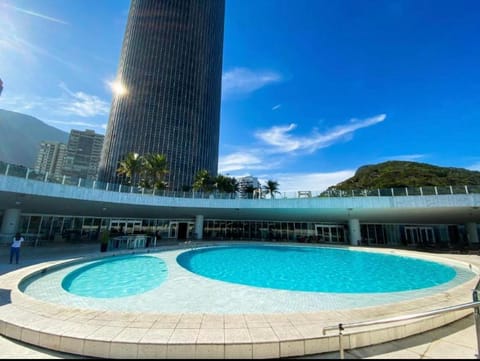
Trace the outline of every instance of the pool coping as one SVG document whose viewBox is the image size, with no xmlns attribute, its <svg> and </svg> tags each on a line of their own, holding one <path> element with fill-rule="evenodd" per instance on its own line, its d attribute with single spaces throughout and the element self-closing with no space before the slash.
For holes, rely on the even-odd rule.
<svg viewBox="0 0 480 361">
<path fill-rule="evenodd" d="M 471 302 L 473 289 L 477 282 L 477 277 L 445 291 L 418 299 L 408 300 L 386 305 L 348 309 L 309 312 L 250 314 L 180 313 L 100 311 L 53 304 L 33 298 L 21 292 L 18 287 L 21 280 L 33 273 L 69 260 L 90 260 L 118 254 L 131 253 L 144 254 L 147 250 L 129 250 L 102 254 L 91 254 L 37 264 L 0 276 L 0 335 L 52 350 L 87 356 L 111 358 L 272 358 L 310 355 L 339 350 L 338 332 L 323 333 L 323 327 L 334 325 L 416 313 Z M 345 331 L 343 335 L 343 344 L 346 349 L 373 345 L 417 334 L 443 326 L 471 314 L 472 310 L 468 309 L 416 320 Z M 420 252 L 393 249 L 343 246 L 351 249 L 411 256 L 468 267 L 479 275 L 480 257 L 476 256 L 464 257 L 460 255 L 430 254 Z M 189 248 L 196 245 L 224 245 L 228 242 L 194 242 L 165 247 L 161 249 Z M 294 243 L 283 243 L 287 245 L 299 245 Z"/>
</svg>

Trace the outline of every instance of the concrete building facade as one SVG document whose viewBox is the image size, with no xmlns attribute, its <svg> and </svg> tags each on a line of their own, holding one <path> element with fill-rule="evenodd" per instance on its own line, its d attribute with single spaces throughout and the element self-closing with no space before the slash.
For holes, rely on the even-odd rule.
<svg viewBox="0 0 480 361">
<path fill-rule="evenodd" d="M 75 130 L 71 130 L 65 154 L 63 165 L 63 172 L 64 176 L 93 180 L 97 178 L 98 167 L 101 155 L 102 148 L 104 140 L 104 136 L 100 134 L 95 133 L 95 131 L 86 129 L 85 131 Z"/>
<path fill-rule="evenodd" d="M 51 177 L 60 178 L 63 176 L 63 163 L 67 148 L 67 145 L 64 143 L 52 141 L 43 141 L 40 143 L 40 147 L 34 167 L 34 171 L 41 174 L 46 174 L 48 173 Z"/>
</svg>

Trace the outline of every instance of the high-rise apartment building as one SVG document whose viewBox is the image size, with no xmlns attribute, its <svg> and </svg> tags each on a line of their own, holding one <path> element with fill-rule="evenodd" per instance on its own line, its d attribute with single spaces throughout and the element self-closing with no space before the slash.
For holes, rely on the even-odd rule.
<svg viewBox="0 0 480 361">
<path fill-rule="evenodd" d="M 158 153 L 165 155 L 169 164 L 168 189 L 178 190 L 192 185 L 195 174 L 202 169 L 206 169 L 213 175 L 217 175 L 220 117 L 220 110 L 225 0 L 132 0 L 122 47 L 117 78 L 125 92 L 115 94 L 112 103 L 99 170 L 99 179 L 108 182 L 119 182 L 116 172 L 120 161 L 130 152 L 141 154 Z"/>
<path fill-rule="evenodd" d="M 72 177 L 77 177 L 85 179 L 96 179 L 104 139 L 103 135 L 95 133 L 95 131 L 86 129 L 85 131 L 71 130 L 64 159 L 63 168 L 63 174 Z"/>
<path fill-rule="evenodd" d="M 239 190 L 239 194 L 241 198 L 251 198 L 257 193 L 255 193 L 261 186 L 260 182 L 259 182 L 258 178 L 251 176 L 247 176 L 243 177 L 240 177 L 238 180 Z"/>
<path fill-rule="evenodd" d="M 58 179 L 62 177 L 62 170 L 64 158 L 66 151 L 67 145 L 64 143 L 53 141 L 43 141 L 40 143 L 40 147 L 34 167 L 34 171 L 38 173 L 44 174 L 48 173 L 49 177 Z"/>
</svg>

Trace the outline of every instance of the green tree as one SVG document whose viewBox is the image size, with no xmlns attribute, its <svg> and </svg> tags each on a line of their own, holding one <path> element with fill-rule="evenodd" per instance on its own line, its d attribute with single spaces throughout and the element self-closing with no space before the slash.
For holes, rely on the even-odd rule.
<svg viewBox="0 0 480 361">
<path fill-rule="evenodd" d="M 220 192 L 227 193 L 235 193 L 239 190 L 239 186 L 238 182 L 235 177 L 230 177 L 219 174 L 214 179 L 214 185 L 216 189 Z"/>
<path fill-rule="evenodd" d="M 257 189 L 252 185 L 246 185 L 243 191 L 246 196 L 246 198 L 250 198 L 249 199 L 253 198 L 254 191 Z"/>
<path fill-rule="evenodd" d="M 169 172 L 168 167 L 168 163 L 165 155 L 157 153 L 158 154 L 146 154 L 144 157 L 144 161 L 142 169 L 142 181 L 141 185 L 147 188 L 159 189 L 161 190 L 166 188 L 167 184 L 165 180 L 166 176 Z"/>
<path fill-rule="evenodd" d="M 195 175 L 194 182 L 192 186 L 193 190 L 198 191 L 207 192 L 211 192 L 214 188 L 214 180 L 208 171 L 204 169 L 202 169 Z"/>
<path fill-rule="evenodd" d="M 116 171 L 118 175 L 124 177 L 126 184 L 130 185 L 134 185 L 134 183 L 138 183 L 138 178 L 142 171 L 144 159 L 138 153 L 130 152 L 126 154 L 124 159 L 120 161 L 119 166 Z"/>
<path fill-rule="evenodd" d="M 184 192 L 190 192 L 192 190 L 192 186 L 190 185 L 191 186 L 187 185 L 182 185 L 181 190 Z"/>
<path fill-rule="evenodd" d="M 229 193 L 237 193 L 239 191 L 239 187 L 240 187 L 238 182 L 236 178 L 232 177 L 230 177 L 230 182 L 228 190 Z"/>
<path fill-rule="evenodd" d="M 269 194 L 271 198 L 275 198 L 275 194 L 277 193 L 280 194 L 279 190 L 278 192 L 279 185 L 277 181 L 272 180 L 268 180 L 266 184 L 262 186 L 262 191 L 263 189 L 264 194 Z"/>
</svg>

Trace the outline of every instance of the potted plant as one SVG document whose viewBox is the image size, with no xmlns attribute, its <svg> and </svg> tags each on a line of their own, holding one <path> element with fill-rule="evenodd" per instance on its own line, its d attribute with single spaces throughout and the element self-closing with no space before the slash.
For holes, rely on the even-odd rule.
<svg viewBox="0 0 480 361">
<path fill-rule="evenodd" d="M 105 230 L 105 231 L 102 232 L 101 236 L 100 251 L 102 252 L 106 252 L 108 248 L 108 245 L 110 237 L 109 232 Z"/>
</svg>

